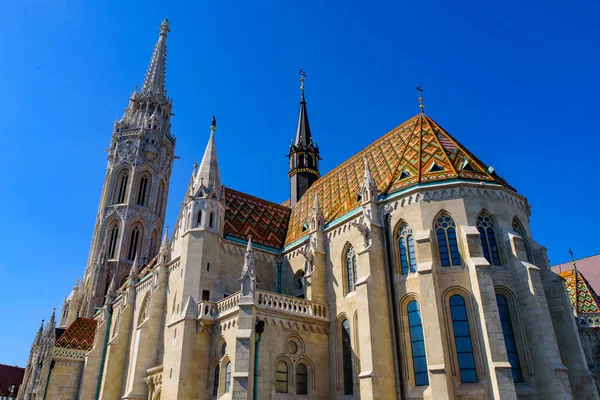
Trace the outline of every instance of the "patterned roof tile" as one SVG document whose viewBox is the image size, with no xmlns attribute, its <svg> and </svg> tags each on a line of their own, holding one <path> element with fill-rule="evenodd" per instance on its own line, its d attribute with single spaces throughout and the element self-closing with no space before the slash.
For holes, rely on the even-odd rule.
<svg viewBox="0 0 600 400">
<path fill-rule="evenodd" d="M 282 248 L 284 243 L 291 210 L 286 206 L 273 203 L 229 188 L 225 188 L 225 194 L 226 208 L 224 234 L 240 239 L 247 240 L 249 235 L 252 235 L 252 242 L 277 249 Z"/>
<path fill-rule="evenodd" d="M 315 191 L 317 191 L 326 224 L 358 207 L 361 203 L 358 196 L 362 183 L 364 166 L 362 158 L 367 158 L 373 177 L 380 193 L 389 194 L 417 184 L 459 179 L 495 182 L 513 190 L 504 180 L 492 172 L 488 172 L 488 167 L 479 160 L 427 115 L 419 114 L 396 128 L 315 182 L 293 208 L 285 241 L 286 246 L 303 237 L 306 233 L 303 227 L 310 217 Z"/>
<path fill-rule="evenodd" d="M 573 307 L 575 308 L 575 304 L 577 300 L 577 313 L 586 313 L 591 312 L 595 313 L 600 312 L 600 303 L 598 297 L 581 272 L 575 273 L 575 268 L 558 274 L 564 279 L 568 294 L 570 298 Z M 576 275 L 577 277 L 577 291 L 575 285 Z"/>
<path fill-rule="evenodd" d="M 97 322 L 97 320 L 85 318 L 77 318 L 64 332 L 55 342 L 55 346 L 63 348 L 82 350 L 88 350 L 92 348 L 94 344 Z"/>
</svg>

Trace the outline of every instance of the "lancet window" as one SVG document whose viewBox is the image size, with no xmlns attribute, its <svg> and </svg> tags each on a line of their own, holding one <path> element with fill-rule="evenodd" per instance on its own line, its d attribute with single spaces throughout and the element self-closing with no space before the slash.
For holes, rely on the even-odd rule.
<svg viewBox="0 0 600 400">
<path fill-rule="evenodd" d="M 494 224 L 492 217 L 487 212 L 482 211 L 477 218 L 477 228 L 480 234 L 480 237 L 483 249 L 484 256 L 489 263 L 494 266 L 498 266 L 501 265 Z"/>
<path fill-rule="evenodd" d="M 306 365 L 302 363 L 299 363 L 296 368 L 296 394 L 303 395 L 308 394 L 308 373 Z"/>
<path fill-rule="evenodd" d="M 136 226 L 132 229 L 130 239 L 130 244 L 128 254 L 128 259 L 133 260 L 138 251 L 138 247 L 141 241 L 141 229 L 137 226 Z"/>
<path fill-rule="evenodd" d="M 357 278 L 357 271 L 356 254 L 354 248 L 350 245 L 346 252 L 345 263 L 347 287 L 347 293 L 354 291 Z"/>
<path fill-rule="evenodd" d="M 477 382 L 477 375 L 475 365 L 474 355 L 468 320 L 465 302 L 463 297 L 459 295 L 453 295 L 449 299 L 455 343 L 461 382 L 468 383 Z"/>
<path fill-rule="evenodd" d="M 151 184 L 149 175 L 145 174 L 140 178 L 139 184 L 137 200 L 137 204 L 141 206 L 148 206 L 148 199 L 150 191 L 150 186 Z"/>
<path fill-rule="evenodd" d="M 276 366 L 276 393 L 288 393 L 288 368 L 287 364 L 283 361 L 279 361 Z"/>
<path fill-rule="evenodd" d="M 415 386 L 425 386 L 429 385 L 427 364 L 425 349 L 424 337 L 419 303 L 416 301 L 412 301 L 407 305 L 410 338 L 415 380 Z"/>
<path fill-rule="evenodd" d="M 348 320 L 344 320 L 342 323 L 342 355 L 343 373 L 344 391 L 344 395 L 353 394 L 353 366 L 352 357 L 353 353 L 351 343 L 351 337 L 350 324 Z"/>
<path fill-rule="evenodd" d="M 410 272 L 416 272 L 416 257 L 414 239 L 412 234 L 412 230 L 408 224 L 404 223 L 400 227 L 398 231 L 398 235 L 397 239 L 398 241 L 401 270 L 402 275 L 406 275 Z"/>
<path fill-rule="evenodd" d="M 524 243 L 527 257 L 527 261 L 532 262 L 533 262 L 533 260 L 530 249 L 529 244 L 525 230 L 519 219 L 516 217 L 514 217 L 512 222 L 512 226 L 513 230 L 515 233 L 523 238 Z"/>
<path fill-rule="evenodd" d="M 115 255 L 116 247 L 118 239 L 119 231 L 119 226 L 118 222 L 114 222 L 110 228 L 109 231 L 108 249 L 106 250 L 108 251 L 107 255 L 109 259 L 113 259 Z"/>
<path fill-rule="evenodd" d="M 440 255 L 441 267 L 460 266 L 461 264 L 456 231 L 456 225 L 453 219 L 446 213 L 441 213 L 436 219 L 435 227 L 438 244 Z"/>
<path fill-rule="evenodd" d="M 129 170 L 124 170 L 119 173 L 116 181 L 117 183 L 115 189 L 115 194 L 113 200 L 113 204 L 120 204 L 125 202 L 127 192 L 127 188 L 129 177 Z"/>
<path fill-rule="evenodd" d="M 499 311 L 503 334 L 509 362 L 511 366 L 512 377 L 514 382 L 523 382 L 523 377 L 518 353 L 516 340 L 513 328 L 508 302 L 505 296 L 501 294 L 496 294 L 496 298 Z"/>
</svg>

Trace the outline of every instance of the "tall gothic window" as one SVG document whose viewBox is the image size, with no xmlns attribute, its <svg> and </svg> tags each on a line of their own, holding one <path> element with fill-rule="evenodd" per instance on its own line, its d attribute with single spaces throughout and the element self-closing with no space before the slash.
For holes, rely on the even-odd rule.
<svg viewBox="0 0 600 400">
<path fill-rule="evenodd" d="M 532 262 L 533 262 L 533 260 L 526 233 L 524 228 L 520 221 L 517 217 L 514 217 L 512 221 L 512 228 L 515 233 L 523 238 L 524 243 L 527 257 L 527 261 Z"/>
<path fill-rule="evenodd" d="M 209 227 L 212 228 L 214 227 L 214 212 L 211 212 L 209 216 Z"/>
<path fill-rule="evenodd" d="M 473 350 L 465 302 L 462 296 L 458 295 L 452 295 L 449 300 L 451 313 L 455 344 L 458 361 L 461 383 L 470 383 L 477 382 L 477 376 Z"/>
<path fill-rule="evenodd" d="M 416 272 L 416 261 L 414 239 L 412 234 L 412 230 L 408 224 L 404 224 L 400 226 L 398 233 L 398 242 L 402 275 L 406 275 L 410 272 Z"/>
<path fill-rule="evenodd" d="M 119 204 L 124 203 L 126 198 L 128 181 L 129 175 L 129 170 L 125 170 L 120 172 L 117 178 L 117 184 L 115 188 L 115 195 L 113 199 L 113 204 Z"/>
<path fill-rule="evenodd" d="M 429 385 L 427 364 L 424 341 L 424 337 L 419 303 L 416 301 L 411 301 L 407 306 L 412 356 L 415 379 L 415 386 L 425 386 Z"/>
<path fill-rule="evenodd" d="M 346 253 L 346 269 L 347 289 L 348 293 L 354 291 L 357 278 L 356 254 L 353 246 L 349 246 Z"/>
<path fill-rule="evenodd" d="M 139 183 L 137 200 L 137 204 L 143 206 L 148 206 L 148 200 L 150 189 L 150 177 L 145 173 L 140 179 Z"/>
<path fill-rule="evenodd" d="M 348 320 L 344 320 L 342 324 L 342 347 L 343 369 L 344 395 L 353 394 L 353 377 L 352 354 L 351 339 L 350 324 Z"/>
<path fill-rule="evenodd" d="M 480 237 L 483 249 L 484 256 L 489 263 L 494 266 L 500 266 L 500 259 L 496 237 L 493 219 L 487 212 L 482 211 L 477 218 L 477 228 L 480 234 Z"/>
<path fill-rule="evenodd" d="M 151 237 L 150 246 L 150 253 L 149 257 L 151 260 L 154 256 L 156 251 L 158 236 L 158 234 L 156 230 L 155 229 L 152 233 Z"/>
<path fill-rule="evenodd" d="M 461 265 L 460 257 L 456 232 L 456 225 L 453 219 L 446 213 L 442 213 L 437 217 L 435 226 L 437 238 L 440 254 L 440 258 L 442 267 L 459 266 Z"/>
<path fill-rule="evenodd" d="M 202 210 L 199 210 L 197 214 L 196 223 L 196 227 L 200 227 L 201 226 L 202 214 Z"/>
<path fill-rule="evenodd" d="M 276 368 L 276 393 L 288 393 L 288 368 L 287 364 L 283 361 L 278 361 Z"/>
<path fill-rule="evenodd" d="M 164 185 L 162 181 L 159 184 L 158 192 L 157 197 L 157 203 L 156 212 L 158 215 L 162 215 L 163 206 L 164 202 Z"/>
<path fill-rule="evenodd" d="M 496 298 L 502 327 L 503 334 L 509 362 L 511 366 L 512 377 L 514 382 L 524 382 L 523 378 L 514 331 L 512 325 L 511 317 L 507 300 L 502 294 L 496 294 Z"/>
<path fill-rule="evenodd" d="M 225 391 L 227 394 L 230 390 L 231 382 L 231 362 L 228 362 L 226 366 L 225 383 Z"/>
<path fill-rule="evenodd" d="M 306 365 L 302 363 L 299 363 L 296 368 L 296 394 L 303 395 L 308 394 L 308 374 Z"/>
<path fill-rule="evenodd" d="M 220 366 L 217 364 L 215 368 L 214 375 L 213 387 L 213 391 L 212 396 L 213 394 L 213 399 L 217 399 L 218 395 L 219 381 L 220 370 Z"/>
<path fill-rule="evenodd" d="M 140 240 L 141 242 L 140 234 L 141 236 L 140 230 L 138 226 L 135 226 L 131 232 L 130 240 L 130 244 L 128 254 L 128 259 L 132 260 L 136 257 L 135 256 L 138 251 L 138 247 Z"/>
<path fill-rule="evenodd" d="M 115 252 L 118 239 L 119 230 L 119 226 L 118 222 L 114 222 L 109 231 L 108 253 L 108 257 L 109 259 L 113 259 L 115 255 Z"/>
</svg>

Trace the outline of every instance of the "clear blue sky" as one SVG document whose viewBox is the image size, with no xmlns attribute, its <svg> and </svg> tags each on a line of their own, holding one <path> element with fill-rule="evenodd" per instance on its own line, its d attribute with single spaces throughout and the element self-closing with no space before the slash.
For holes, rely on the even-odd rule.
<svg viewBox="0 0 600 400">
<path fill-rule="evenodd" d="M 598 124 L 600 4 L 597 0 L 468 2 L 428 1 L 399 2 L 239 1 L 188 2 L 187 8 L 168 1 L 59 1 L 4 1 L 0 34 L 1 133 L 0 260 L 0 363 L 25 365 L 36 328 L 66 296 L 85 267 L 106 164 L 106 153 L 114 120 L 120 116 L 135 86 L 141 84 L 158 32 L 157 26 L 165 16 L 169 18 L 167 89 L 174 102 L 173 132 L 178 138 L 169 202 L 167 223 L 173 225 L 194 161 L 201 158 L 208 137 L 211 114 L 218 116 L 217 141 L 223 182 L 230 187 L 281 203 L 288 197 L 286 152 L 295 129 L 299 97 L 298 68 L 307 70 L 306 93 L 312 131 L 323 153 L 322 172 L 326 172 L 419 111 L 415 85 L 423 86 L 427 113 L 526 196 L 532 205 L 532 225 L 535 239 L 547 247 L 552 264 L 567 261 L 570 246 L 579 258 L 600 252 L 592 220 L 598 201 Z"/>
</svg>

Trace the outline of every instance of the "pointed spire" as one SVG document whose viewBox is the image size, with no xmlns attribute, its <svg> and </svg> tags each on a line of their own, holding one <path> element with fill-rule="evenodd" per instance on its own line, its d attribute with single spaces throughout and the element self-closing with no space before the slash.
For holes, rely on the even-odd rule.
<svg viewBox="0 0 600 400">
<path fill-rule="evenodd" d="M 159 27 L 160 31 L 159 37 L 152 56 L 147 72 L 142 88 L 142 93 L 147 94 L 153 94 L 166 99 L 165 81 L 166 69 L 166 53 L 167 49 L 166 42 L 167 34 L 170 33 L 168 19 L 165 18 Z"/>
<path fill-rule="evenodd" d="M 116 296 L 116 274 L 113 274 L 106 296 L 105 301 L 105 305 L 111 304 L 114 299 Z"/>
<path fill-rule="evenodd" d="M 55 326 L 55 318 L 56 308 L 53 308 L 53 312 L 50 321 L 48 322 L 47 329 L 53 329 Z"/>
<path fill-rule="evenodd" d="M 248 238 L 248 242 L 247 246 L 246 253 L 251 252 L 253 252 L 252 237 L 252 235 L 249 235 Z"/>
<path fill-rule="evenodd" d="M 305 98 L 304 93 L 304 82 L 306 74 L 303 69 L 300 70 L 301 92 L 301 96 L 300 109 L 297 130 L 296 137 L 294 142 L 295 146 L 302 146 L 307 147 L 313 144 L 309 121 L 307 111 Z"/>
<path fill-rule="evenodd" d="M 221 182 L 217 155 L 215 137 L 216 123 L 213 116 L 213 123 L 211 127 L 210 137 L 197 173 L 194 179 L 194 190 L 197 192 L 200 187 L 204 186 L 210 190 L 216 189 L 220 193 Z"/>
<path fill-rule="evenodd" d="M 129 274 L 128 285 L 129 286 L 135 286 L 138 280 L 139 275 L 138 264 L 138 255 L 136 254 Z"/>
<path fill-rule="evenodd" d="M 106 250 L 107 244 L 108 234 L 106 234 L 100 251 L 98 254 L 96 262 L 98 264 L 104 264 L 106 260 Z"/>
<path fill-rule="evenodd" d="M 365 156 L 364 161 L 364 175 L 362 191 L 362 202 L 364 203 L 377 200 L 377 187 L 376 183 L 373 178 L 371 173 L 367 158 Z"/>
<path fill-rule="evenodd" d="M 168 234 L 169 227 L 167 225 L 165 230 L 159 251 L 160 254 L 167 251 L 169 243 Z"/>
<path fill-rule="evenodd" d="M 313 208 L 313 212 L 316 214 L 320 214 L 321 212 L 318 196 L 318 192 L 319 191 L 315 190 L 314 203 Z"/>
</svg>

